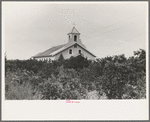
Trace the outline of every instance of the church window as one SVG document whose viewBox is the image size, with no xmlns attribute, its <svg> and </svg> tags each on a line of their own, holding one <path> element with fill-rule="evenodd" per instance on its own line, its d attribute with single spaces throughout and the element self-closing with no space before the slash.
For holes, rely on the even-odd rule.
<svg viewBox="0 0 150 122">
<path fill-rule="evenodd" d="M 81 54 L 81 50 L 79 50 L 79 54 Z"/>
<path fill-rule="evenodd" d="M 69 54 L 72 54 L 72 49 L 70 49 L 69 52 Z"/>
<path fill-rule="evenodd" d="M 77 41 L 77 36 L 75 34 L 74 39 L 74 41 Z"/>
<path fill-rule="evenodd" d="M 76 45 L 75 43 L 74 48 L 77 48 L 77 44 Z"/>
<path fill-rule="evenodd" d="M 69 36 L 69 41 L 70 39 L 70 34 Z"/>
</svg>

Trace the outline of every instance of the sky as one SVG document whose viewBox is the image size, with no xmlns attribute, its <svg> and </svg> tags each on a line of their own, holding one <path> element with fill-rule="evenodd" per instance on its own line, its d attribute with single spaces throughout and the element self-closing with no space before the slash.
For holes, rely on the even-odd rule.
<svg viewBox="0 0 150 122">
<path fill-rule="evenodd" d="M 44 51 L 54 46 L 64 44 L 68 42 L 68 34 L 73 27 L 74 22 L 77 30 L 81 33 L 80 37 L 82 42 L 90 52 L 91 52 L 99 58 L 103 58 L 109 56 L 125 54 L 126 57 L 133 56 L 133 51 L 136 51 L 140 49 L 146 49 L 147 40 L 148 36 L 148 2 L 139 2 L 134 2 L 62 2 L 2 2 L 2 33 L 3 39 L 2 41 L 4 45 L 4 51 L 7 55 L 7 59 L 19 59 L 21 60 L 28 59 L 40 52 Z"/>
</svg>

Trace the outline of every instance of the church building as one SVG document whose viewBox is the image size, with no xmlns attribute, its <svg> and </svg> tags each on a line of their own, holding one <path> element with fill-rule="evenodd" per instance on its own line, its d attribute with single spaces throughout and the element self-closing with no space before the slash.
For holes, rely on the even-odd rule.
<svg viewBox="0 0 150 122">
<path fill-rule="evenodd" d="M 85 45 L 83 44 L 82 43 L 80 38 L 80 34 L 74 26 L 71 31 L 71 32 L 68 33 L 68 43 L 56 46 L 53 47 L 43 52 L 39 53 L 31 58 L 34 58 L 32 59 L 42 60 L 42 61 L 46 60 L 51 62 L 53 60 L 58 60 L 61 55 L 62 55 L 64 59 L 67 59 L 71 57 L 72 56 L 74 57 L 80 55 L 88 59 L 89 60 L 95 60 L 96 56 L 86 49 Z"/>
</svg>

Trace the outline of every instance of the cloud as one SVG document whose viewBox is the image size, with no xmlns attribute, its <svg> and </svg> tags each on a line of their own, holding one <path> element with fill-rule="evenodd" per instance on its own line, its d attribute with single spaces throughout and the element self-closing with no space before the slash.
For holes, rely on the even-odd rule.
<svg viewBox="0 0 150 122">
<path fill-rule="evenodd" d="M 32 56 L 53 46 L 59 44 L 65 44 L 68 40 L 67 33 L 71 30 L 73 21 L 74 23 L 75 21 L 77 30 L 81 33 L 81 39 L 87 48 L 96 55 L 101 56 L 105 56 L 114 54 L 123 53 L 129 52 L 127 44 L 131 44 L 133 48 L 132 50 L 142 47 L 144 48 L 145 40 L 145 35 L 141 37 L 137 35 L 140 35 L 146 33 L 146 23 L 147 7 L 147 3 L 138 2 L 128 3 L 116 3 L 112 2 L 102 3 L 101 2 L 95 3 L 89 2 L 91 3 L 69 3 L 41 2 L 2 2 L 3 26 L 5 23 L 5 35 L 6 51 L 8 55 L 8 59 L 16 59 L 14 58 L 23 59 L 27 59 Z M 121 47 L 125 47 L 122 52 Z M 123 43 L 128 41 L 130 43 Z M 138 44 L 135 42 L 139 42 Z"/>
</svg>

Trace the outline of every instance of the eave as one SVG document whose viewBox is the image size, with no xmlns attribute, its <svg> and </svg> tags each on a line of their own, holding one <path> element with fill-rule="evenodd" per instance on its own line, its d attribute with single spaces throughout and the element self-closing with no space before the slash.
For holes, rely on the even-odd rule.
<svg viewBox="0 0 150 122">
<path fill-rule="evenodd" d="M 38 58 L 49 57 L 54 57 L 52 55 L 48 55 L 46 56 L 34 56 L 36 57 L 33 56 L 32 58 Z"/>
<path fill-rule="evenodd" d="M 89 53 L 93 56 L 96 57 L 96 56 L 81 46 L 77 43 L 74 44 L 76 44 L 83 49 Z M 52 56 L 54 56 L 68 49 L 74 45 L 73 43 L 72 45 L 57 53 Z"/>
</svg>

